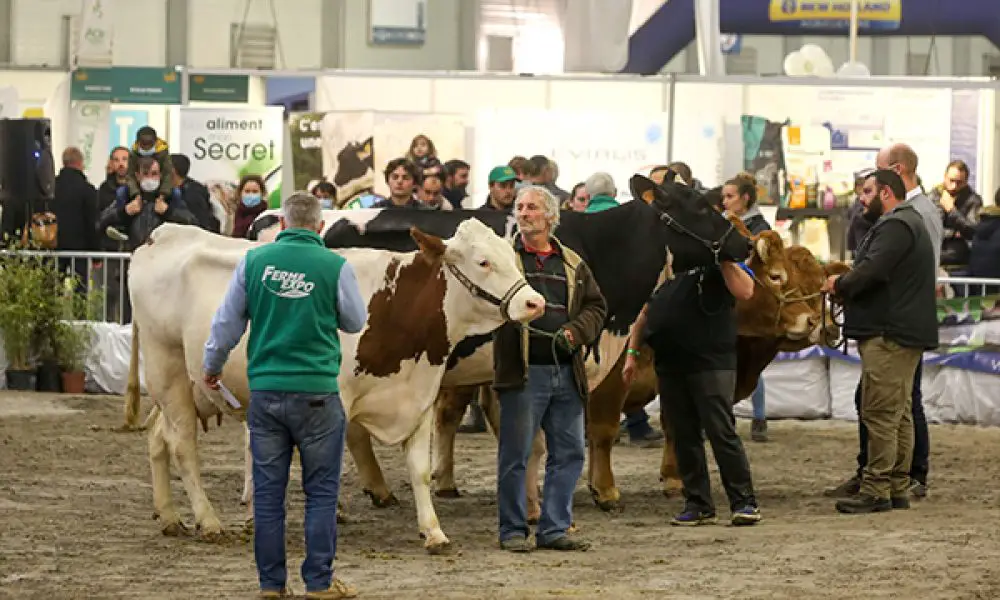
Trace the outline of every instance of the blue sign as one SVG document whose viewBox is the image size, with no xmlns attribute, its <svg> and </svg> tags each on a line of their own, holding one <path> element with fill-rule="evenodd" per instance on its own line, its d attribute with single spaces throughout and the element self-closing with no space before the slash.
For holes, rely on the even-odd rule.
<svg viewBox="0 0 1000 600">
<path fill-rule="evenodd" d="M 143 126 L 148 124 L 148 111 L 142 110 L 110 110 L 110 147 L 123 146 L 129 149 L 135 141 L 138 129 Z"/>
</svg>

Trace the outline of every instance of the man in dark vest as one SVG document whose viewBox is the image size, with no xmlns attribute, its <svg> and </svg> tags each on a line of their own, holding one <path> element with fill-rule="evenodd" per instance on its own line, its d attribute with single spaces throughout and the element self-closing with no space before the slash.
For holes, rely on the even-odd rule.
<svg viewBox="0 0 1000 600">
<path fill-rule="evenodd" d="M 866 210 L 870 218 L 878 219 L 858 246 L 852 270 L 844 275 L 830 277 L 822 290 L 842 299 L 845 309 L 844 335 L 858 342 L 862 363 L 860 418 L 868 431 L 867 463 L 863 469 L 859 495 L 836 502 L 837 511 L 858 514 L 909 508 L 910 469 L 913 454 L 914 430 L 911 408 L 914 373 L 924 350 L 936 348 L 938 343 L 935 291 L 935 245 L 919 212 L 906 199 L 906 188 L 900 176 L 892 170 L 880 168 L 875 177 L 878 189 Z"/>
</svg>

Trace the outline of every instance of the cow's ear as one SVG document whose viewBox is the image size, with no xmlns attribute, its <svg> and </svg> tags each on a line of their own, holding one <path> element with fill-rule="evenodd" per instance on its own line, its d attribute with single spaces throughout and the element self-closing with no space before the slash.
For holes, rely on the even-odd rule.
<svg viewBox="0 0 1000 600">
<path fill-rule="evenodd" d="M 769 257 L 769 250 L 768 241 L 765 237 L 761 236 L 755 241 L 754 251 L 759 256 L 762 263 L 767 264 Z"/>
<path fill-rule="evenodd" d="M 658 196 L 664 196 L 659 190 L 658 186 L 650 179 L 642 175 L 636 174 L 629 180 L 630 190 L 633 198 L 641 200 L 647 204 L 652 205 Z"/>
<path fill-rule="evenodd" d="M 415 240 L 422 255 L 426 258 L 433 262 L 438 260 L 444 255 L 447 248 L 445 244 L 441 238 L 425 233 L 416 227 L 411 227 L 410 230 L 411 237 Z"/>
</svg>

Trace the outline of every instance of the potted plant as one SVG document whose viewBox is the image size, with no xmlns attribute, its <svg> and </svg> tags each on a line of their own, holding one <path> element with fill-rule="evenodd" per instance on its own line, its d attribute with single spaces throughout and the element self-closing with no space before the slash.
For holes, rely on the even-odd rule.
<svg viewBox="0 0 1000 600">
<path fill-rule="evenodd" d="M 8 362 L 6 370 L 7 388 L 17 390 L 34 390 L 36 385 L 35 351 L 37 316 L 46 310 L 46 268 L 39 256 L 8 253 L 0 257 L 0 335 Z"/>
<path fill-rule="evenodd" d="M 61 274 L 54 262 L 44 262 L 44 287 L 43 302 L 35 315 L 35 346 L 38 356 L 37 379 L 37 390 L 43 392 L 62 392 L 61 371 L 57 355 L 57 339 L 59 321 L 66 317 L 66 293 Z"/>
<path fill-rule="evenodd" d="M 56 360 L 61 370 L 62 392 L 79 394 L 84 392 L 86 376 L 85 365 L 92 349 L 94 337 L 93 324 L 103 305 L 103 293 L 91 289 L 82 294 L 77 284 L 77 278 L 73 276 L 66 279 L 63 291 L 59 297 L 62 303 L 61 318 L 55 325 L 53 339 Z"/>
</svg>

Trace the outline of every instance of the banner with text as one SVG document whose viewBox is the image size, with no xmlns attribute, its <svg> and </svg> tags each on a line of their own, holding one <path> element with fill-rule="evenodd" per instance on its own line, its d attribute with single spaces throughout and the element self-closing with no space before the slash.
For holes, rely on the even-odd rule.
<svg viewBox="0 0 1000 600">
<path fill-rule="evenodd" d="M 295 190 L 308 190 L 317 182 L 323 178 L 322 132 L 321 127 L 324 113 L 305 112 L 303 113 L 290 113 L 288 119 L 289 138 L 291 146 L 292 176 Z"/>
<path fill-rule="evenodd" d="M 260 175 L 265 180 L 269 207 L 280 208 L 281 198 L 283 142 L 284 138 L 283 107 L 223 108 L 205 108 L 181 107 L 180 112 L 180 143 L 177 151 L 187 155 L 191 161 L 190 176 L 204 183 L 229 211 L 235 209 L 235 192 L 240 178 L 248 174 Z"/>
<path fill-rule="evenodd" d="M 668 155 L 669 116 L 665 113 L 651 113 L 516 109 L 494 109 L 477 112 L 475 124 L 475 153 L 472 192 L 476 198 L 486 197 L 486 175 L 493 166 L 505 164 L 515 155 L 529 156 L 543 154 L 557 163 L 559 174 L 558 185 L 567 190 L 596 172 L 607 172 L 614 178 L 620 202 L 631 199 L 628 183 L 634 173 L 647 172 L 653 166 L 666 163 Z"/>
<path fill-rule="evenodd" d="M 106 176 L 107 157 L 110 151 L 106 131 L 110 110 L 110 103 L 104 102 L 74 102 L 70 111 L 70 129 L 68 146 L 74 146 L 80 149 L 84 157 L 84 170 L 90 182 L 99 184 L 105 180 Z M 56 149 L 55 154 L 60 150 Z"/>
</svg>

